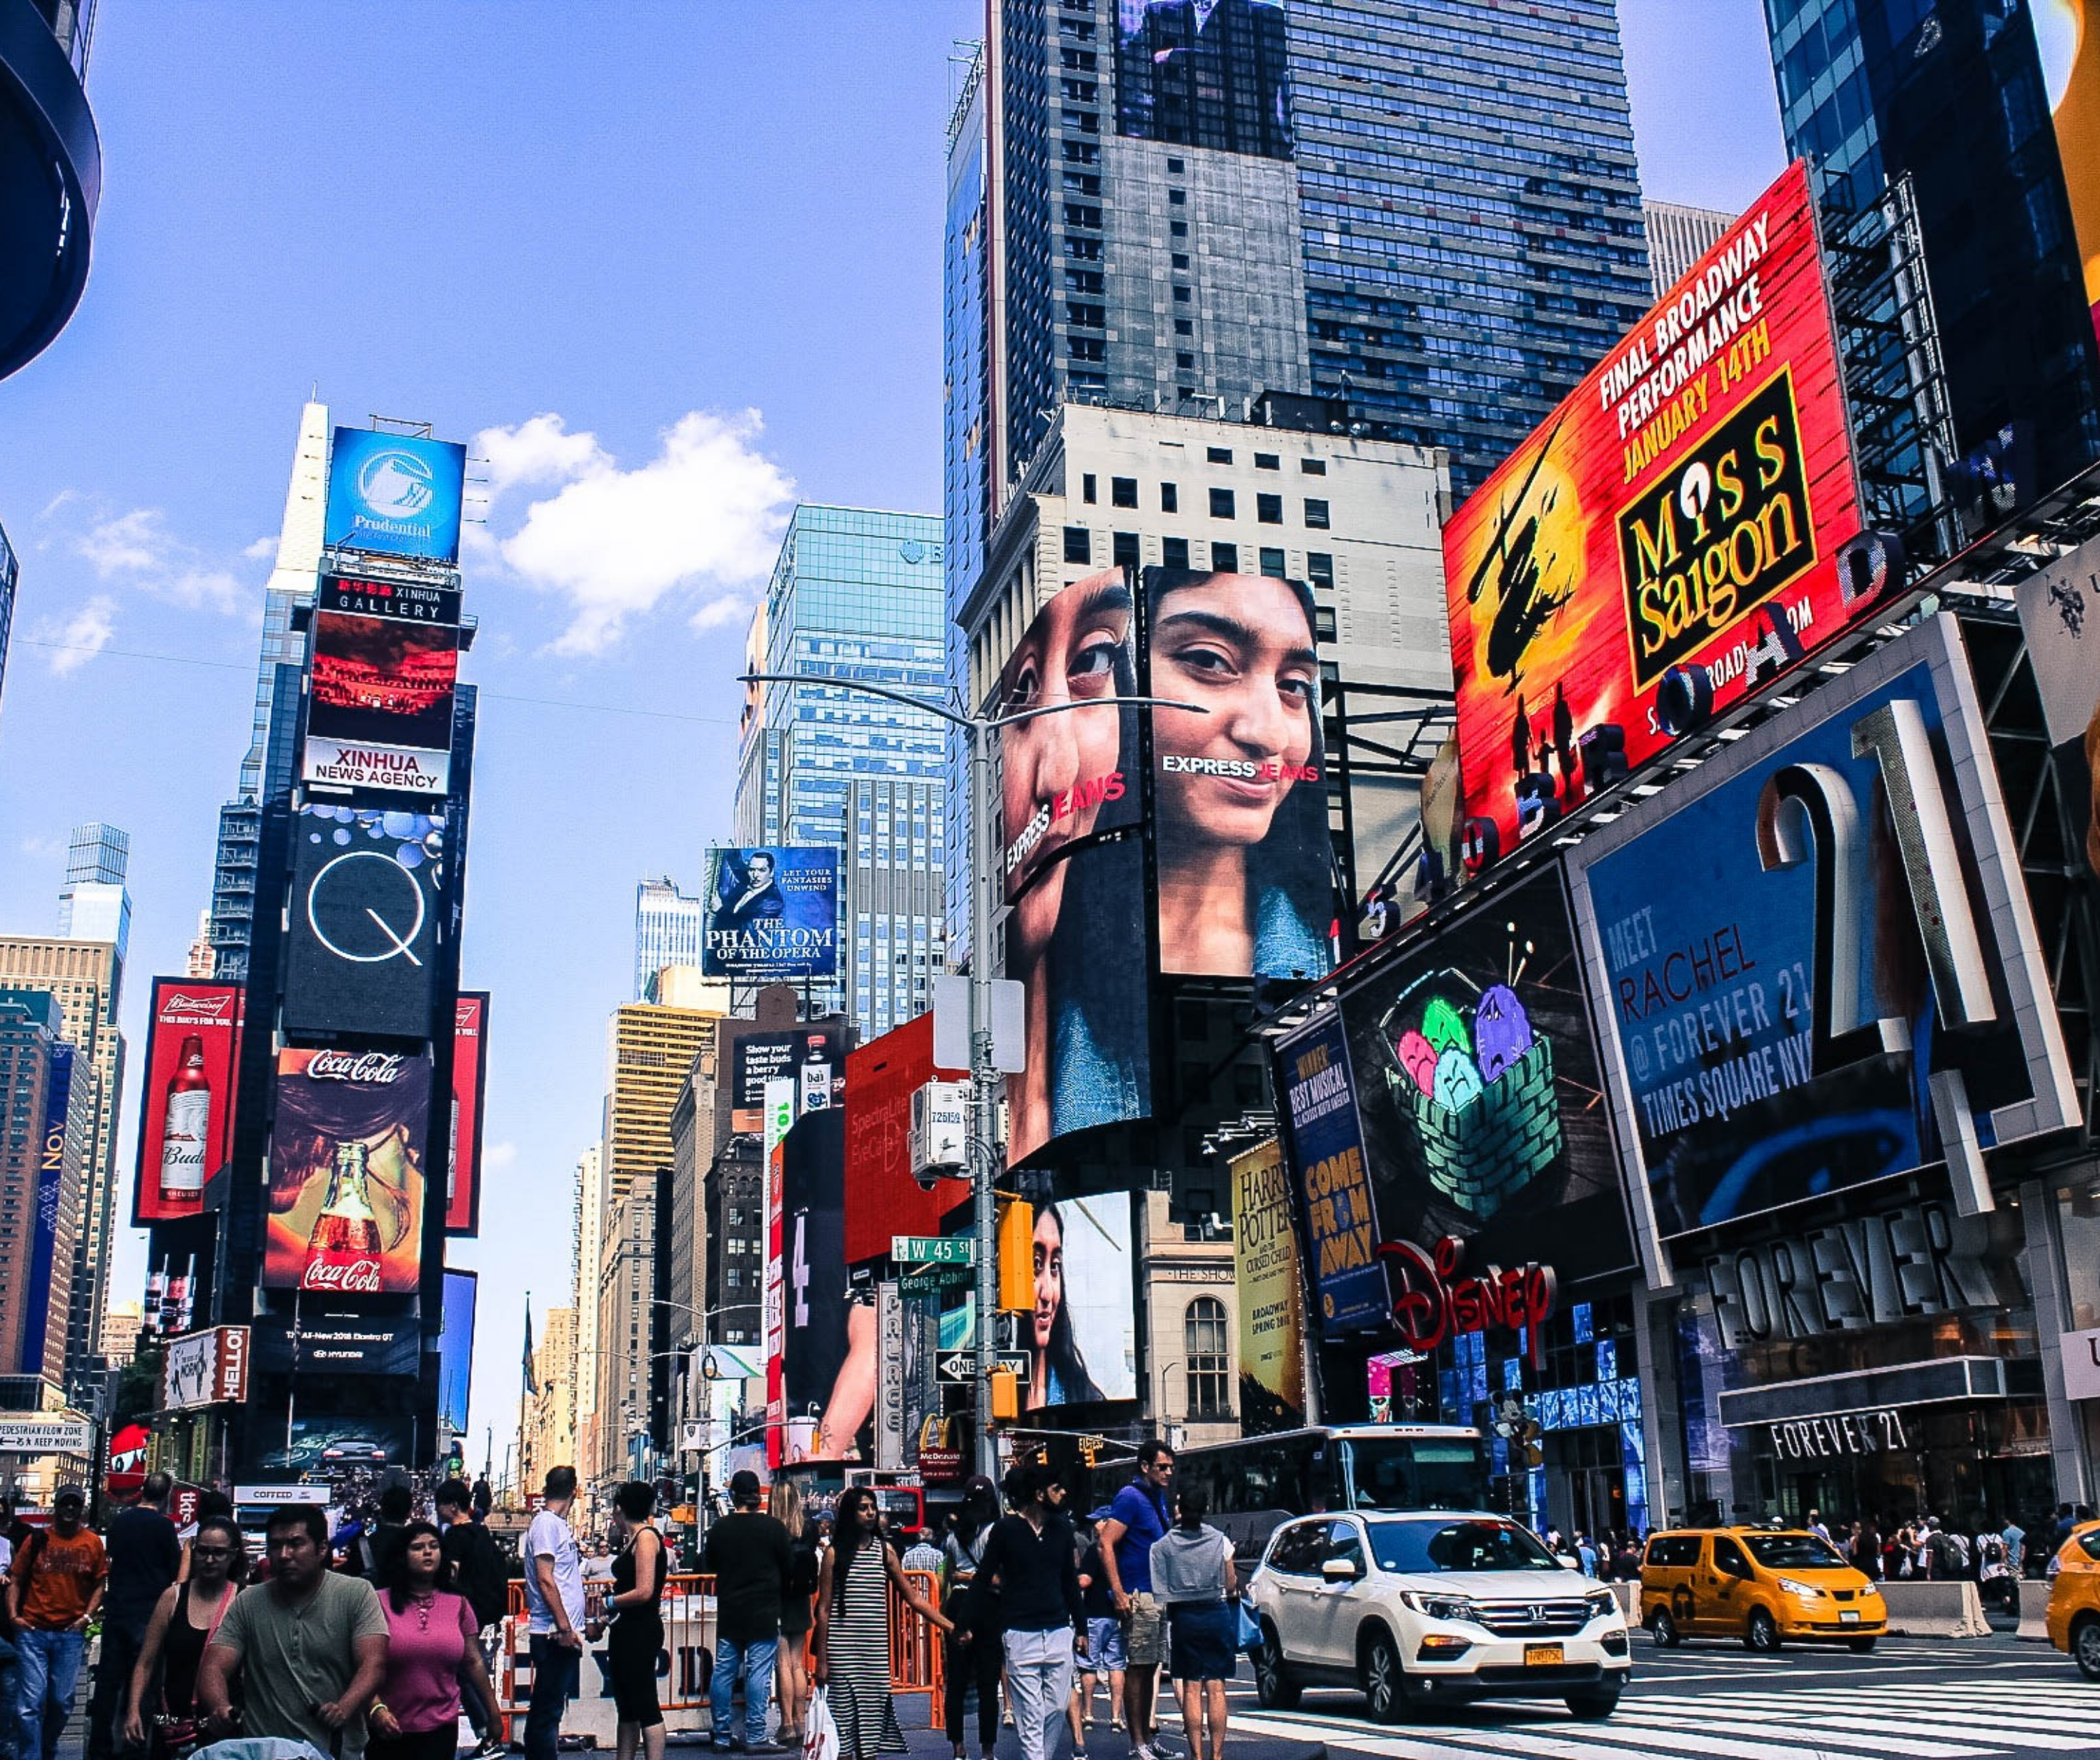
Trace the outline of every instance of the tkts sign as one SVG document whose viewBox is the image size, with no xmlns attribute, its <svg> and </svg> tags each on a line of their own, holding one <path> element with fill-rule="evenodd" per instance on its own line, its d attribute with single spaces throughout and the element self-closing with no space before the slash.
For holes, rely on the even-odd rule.
<svg viewBox="0 0 2100 1760">
<path fill-rule="evenodd" d="M 1462 844 L 1476 872 L 1861 618 L 1889 584 L 1872 554 L 1856 544 L 1860 517 L 1845 404 L 1807 167 L 1796 162 L 1454 516 L 1445 530 L 1445 551 L 1467 822 Z"/>
</svg>

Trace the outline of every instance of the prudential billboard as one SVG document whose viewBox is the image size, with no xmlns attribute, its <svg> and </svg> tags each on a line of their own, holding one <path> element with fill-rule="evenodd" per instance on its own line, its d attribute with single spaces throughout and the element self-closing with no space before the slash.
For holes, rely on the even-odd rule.
<svg viewBox="0 0 2100 1760">
<path fill-rule="evenodd" d="M 328 547 L 451 565 L 457 562 L 460 544 L 465 449 L 462 444 L 363 429 L 338 428 L 333 431 L 324 539 Z"/>
</svg>

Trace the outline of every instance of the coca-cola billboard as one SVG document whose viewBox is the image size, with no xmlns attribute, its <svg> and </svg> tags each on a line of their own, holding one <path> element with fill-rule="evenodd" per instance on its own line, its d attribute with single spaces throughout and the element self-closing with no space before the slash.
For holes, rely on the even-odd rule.
<svg viewBox="0 0 2100 1760">
<path fill-rule="evenodd" d="M 427 1054 L 339 1048 L 320 1049 L 291 1048 L 279 1052 L 269 1170 L 268 1220 L 262 1287 L 338 1296 L 413 1292 L 420 1283 L 432 1065 Z"/>
<path fill-rule="evenodd" d="M 233 1142 L 236 1080 L 244 992 L 237 984 L 160 977 L 154 980 L 143 1096 L 133 1217 L 134 1225 L 196 1216 L 218 1199 L 211 1186 L 229 1162 Z"/>
<path fill-rule="evenodd" d="M 486 1086 L 485 1049 L 489 1003 L 488 992 L 461 992 L 456 1004 L 451 1117 L 451 1152 L 448 1166 L 445 1230 L 448 1236 L 473 1237 L 478 1234 L 483 1107 Z"/>
</svg>

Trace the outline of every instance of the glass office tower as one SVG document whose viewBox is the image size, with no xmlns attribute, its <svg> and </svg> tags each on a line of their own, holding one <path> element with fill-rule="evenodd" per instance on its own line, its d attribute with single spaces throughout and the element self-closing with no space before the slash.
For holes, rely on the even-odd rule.
<svg viewBox="0 0 2100 1760">
<path fill-rule="evenodd" d="M 735 822 L 738 843 L 826 846 L 840 851 L 841 982 L 810 988 L 811 1013 L 846 1012 L 869 1038 L 924 1010 L 931 975 L 945 967 L 942 891 L 946 836 L 942 813 L 942 724 L 934 718 L 822 684 L 763 686 L 743 727 Z M 941 521 L 932 516 L 803 504 L 796 508 L 753 627 L 764 630 L 764 670 L 863 681 L 942 701 L 946 677 Z"/>
<path fill-rule="evenodd" d="M 1965 453 L 1985 443 L 2009 422 L 2033 423 L 2037 488 L 2053 486 L 2100 454 L 2100 372 L 2065 179 L 2030 7 L 2022 0 L 1764 0 L 1788 149 L 1814 164 L 1822 195 L 1838 205 L 1859 206 L 1905 171 L 1912 177 L 1930 292 L 1940 332 L 1957 444 Z"/>
</svg>

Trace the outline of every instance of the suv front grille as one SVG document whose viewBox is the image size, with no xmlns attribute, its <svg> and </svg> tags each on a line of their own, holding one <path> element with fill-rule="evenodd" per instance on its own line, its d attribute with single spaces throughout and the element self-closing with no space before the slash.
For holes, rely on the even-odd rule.
<svg viewBox="0 0 2100 1760">
<path fill-rule="evenodd" d="M 1560 1599 L 1528 1602 L 1503 1601 L 1480 1604 L 1480 1623 L 1496 1636 L 1507 1638 L 1539 1638 L 1574 1635 L 1590 1621 L 1593 1610 L 1581 1599 Z"/>
</svg>

